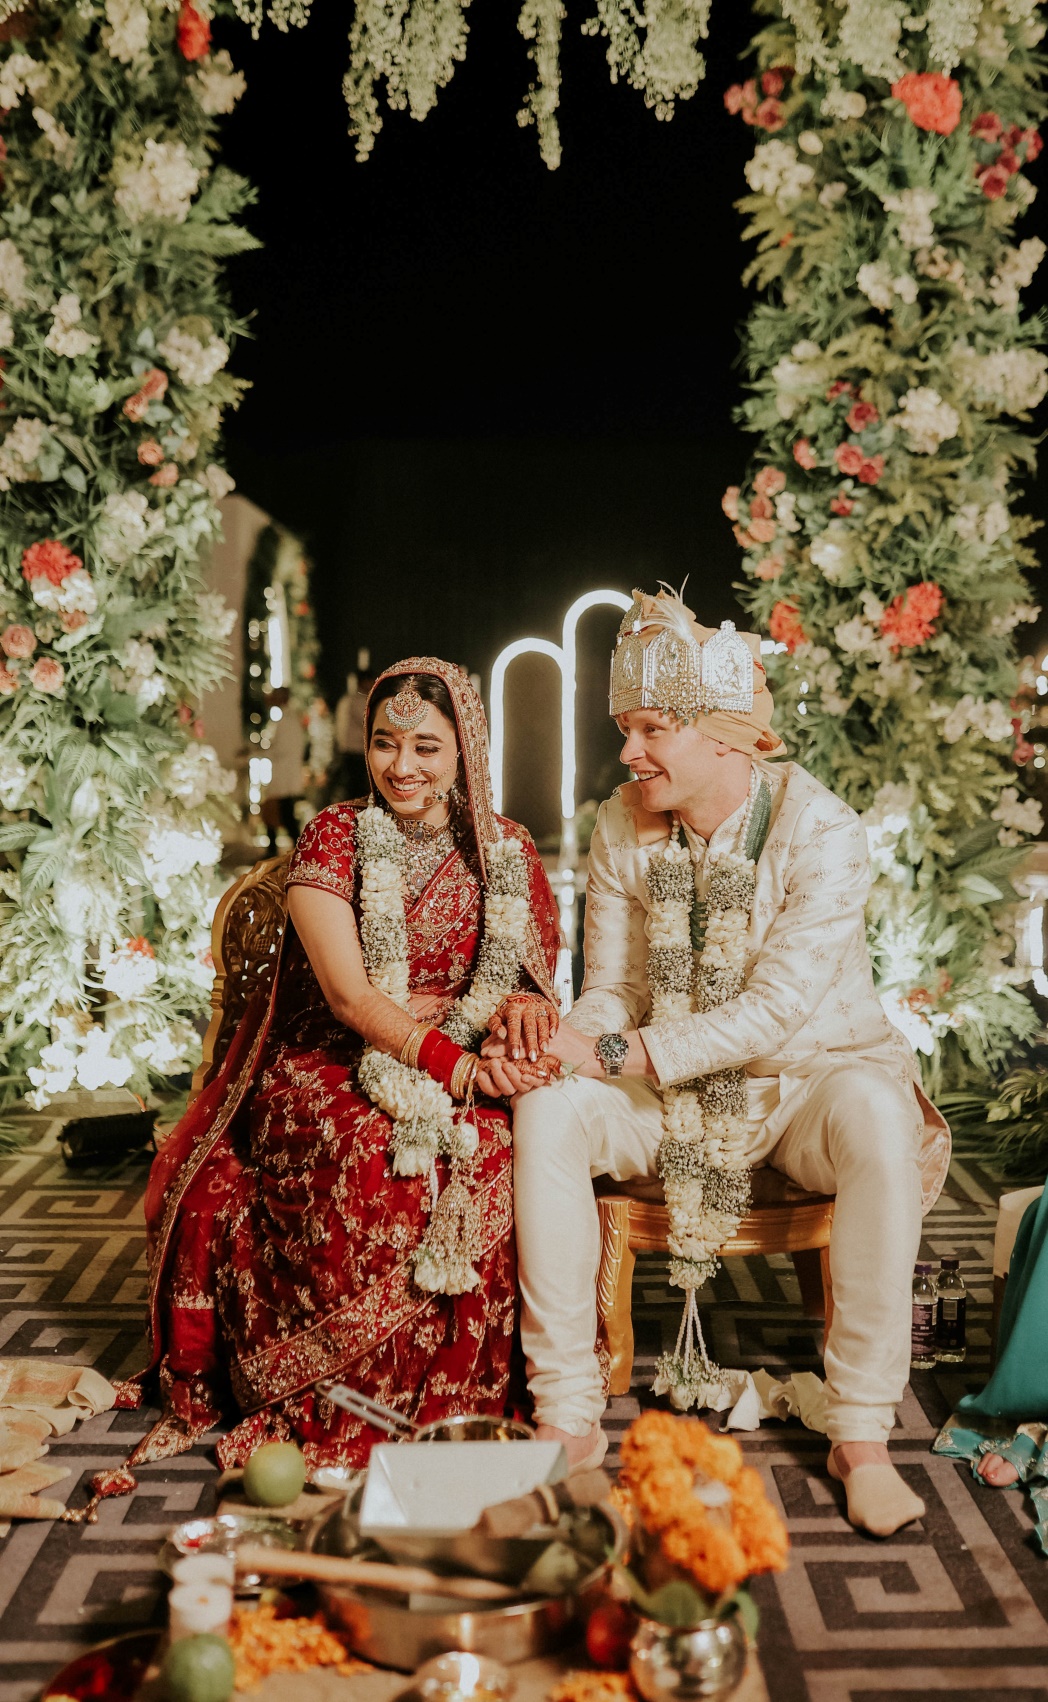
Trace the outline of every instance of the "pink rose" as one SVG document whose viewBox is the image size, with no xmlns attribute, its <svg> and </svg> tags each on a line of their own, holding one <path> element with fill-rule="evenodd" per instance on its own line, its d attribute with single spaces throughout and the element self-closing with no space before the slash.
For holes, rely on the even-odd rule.
<svg viewBox="0 0 1048 1702">
<path fill-rule="evenodd" d="M 854 394 L 854 387 L 850 381 L 837 380 L 829 388 L 826 393 L 826 400 L 833 400 L 842 395 L 850 395 Z"/>
<path fill-rule="evenodd" d="M 179 476 L 179 470 L 175 462 L 168 462 L 158 467 L 150 477 L 148 482 L 152 485 L 162 488 L 168 488 L 177 483 Z"/>
<path fill-rule="evenodd" d="M 38 660 L 29 671 L 29 679 L 38 691 L 57 695 L 63 690 L 65 671 L 61 664 L 50 658 L 45 657 Z"/>
<path fill-rule="evenodd" d="M 868 426 L 876 424 L 879 418 L 878 410 L 871 404 L 861 401 L 856 401 L 849 411 L 846 417 L 846 423 L 853 432 L 860 432 Z"/>
<path fill-rule="evenodd" d="M 783 70 L 779 68 L 772 68 L 761 75 L 761 90 L 767 96 L 775 97 L 781 95 L 785 87 L 786 77 Z"/>
<path fill-rule="evenodd" d="M 0 647 L 7 656 L 13 658 L 27 658 L 32 655 L 36 647 L 36 637 L 31 629 L 23 625 L 9 625 L 0 636 Z"/>
<path fill-rule="evenodd" d="M 839 516 L 846 517 L 852 513 L 854 506 L 854 502 L 841 491 L 832 500 L 830 504 L 831 512 Z"/>
<path fill-rule="evenodd" d="M 777 467 L 766 466 L 761 468 L 754 479 L 754 487 L 758 494 L 764 497 L 773 497 L 782 491 L 786 486 L 787 481 L 785 473 Z"/>
<path fill-rule="evenodd" d="M 976 117 L 970 127 L 970 133 L 975 139 L 990 143 L 996 142 L 1001 136 L 1003 129 L 1002 122 L 996 113 L 989 111 Z"/>
<path fill-rule="evenodd" d="M 885 465 L 885 459 L 883 455 L 875 455 L 863 459 L 858 473 L 859 481 L 866 485 L 876 485 L 883 473 Z"/>
<path fill-rule="evenodd" d="M 761 495 L 753 498 L 750 504 L 750 519 L 769 519 L 774 516 L 774 509 L 770 500 L 765 496 Z"/>
<path fill-rule="evenodd" d="M 728 87 L 724 94 L 724 105 L 729 114 L 738 115 L 744 103 L 744 94 L 742 85 L 737 83 Z"/>
<path fill-rule="evenodd" d="M 164 452 L 159 443 L 154 439 L 147 439 L 140 444 L 137 451 L 137 457 L 140 464 L 156 467 L 164 461 Z"/>
<path fill-rule="evenodd" d="M 797 464 L 807 470 L 815 469 L 818 464 L 817 458 L 807 438 L 801 438 L 793 445 L 793 455 Z"/>
<path fill-rule="evenodd" d="M 1003 197 L 1006 193 L 1010 174 L 998 164 L 993 164 L 977 172 L 977 180 L 984 193 L 989 199 L 993 200 Z"/>
<path fill-rule="evenodd" d="M 12 695 L 18 688 L 19 682 L 17 676 L 0 663 L 0 695 Z"/>
<path fill-rule="evenodd" d="M 773 554 L 762 557 L 758 562 L 754 570 L 756 575 L 759 579 L 768 581 L 776 578 L 782 573 L 785 563 L 781 556 Z"/>
<path fill-rule="evenodd" d="M 858 474 L 865 458 L 857 445 L 845 443 L 838 446 L 834 453 L 834 458 L 839 471 L 846 476 L 854 476 Z"/>
<path fill-rule="evenodd" d="M 769 98 L 761 102 L 757 107 L 754 114 L 754 120 L 756 125 L 770 132 L 776 132 L 785 125 L 785 113 L 782 105 L 777 99 Z"/>
<path fill-rule="evenodd" d="M 771 519 L 758 518 L 750 520 L 749 531 L 752 541 L 762 544 L 772 543 L 777 534 L 777 526 L 775 521 Z"/>
<path fill-rule="evenodd" d="M 738 501 L 740 493 L 740 487 L 736 484 L 727 488 L 722 497 L 721 502 L 722 512 L 733 522 L 738 519 Z"/>
<path fill-rule="evenodd" d="M 64 611 L 60 615 L 60 622 L 64 631 L 68 633 L 79 630 L 87 623 L 88 617 L 85 611 L 80 610 Z"/>
</svg>

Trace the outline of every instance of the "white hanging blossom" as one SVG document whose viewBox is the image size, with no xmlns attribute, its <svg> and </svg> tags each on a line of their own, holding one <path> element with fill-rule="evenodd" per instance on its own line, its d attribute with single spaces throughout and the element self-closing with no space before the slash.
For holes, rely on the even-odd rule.
<svg viewBox="0 0 1048 1702">
<path fill-rule="evenodd" d="M 773 198 L 780 209 L 786 210 L 795 204 L 808 190 L 815 177 L 815 168 L 800 158 L 795 148 L 783 141 L 773 139 L 758 146 L 744 169 L 746 180 L 754 193 L 767 195 Z"/>
<path fill-rule="evenodd" d="M 130 64 L 141 57 L 148 51 L 150 35 L 149 15 L 141 0 L 106 0 L 105 9 L 107 24 L 102 33 L 102 39 L 111 57 L 125 64 Z"/>
<path fill-rule="evenodd" d="M 162 765 L 162 774 L 165 790 L 178 800 L 183 809 L 193 810 L 202 806 L 210 795 L 230 795 L 236 788 L 236 774 L 223 768 L 213 747 L 207 743 L 193 742 L 182 751 L 169 756 Z"/>
<path fill-rule="evenodd" d="M 43 421 L 31 416 L 22 416 L 16 420 L 0 445 L 0 491 L 9 489 L 12 484 L 30 478 L 34 467 L 44 443 L 46 431 Z"/>
<path fill-rule="evenodd" d="M 228 361 L 230 351 L 228 343 L 222 338 L 212 335 L 204 345 L 196 336 L 174 327 L 158 346 L 158 354 L 165 364 L 175 372 L 180 382 L 187 386 L 202 387 L 208 385 Z"/>
<path fill-rule="evenodd" d="M 983 8 L 982 0 L 930 0 L 925 18 L 928 42 L 928 57 L 930 66 L 948 74 L 953 71 L 969 48 L 976 42 Z"/>
<path fill-rule="evenodd" d="M 160 969 L 152 949 L 129 941 L 120 947 L 100 956 L 101 986 L 120 1000 L 132 1000 L 147 992 L 159 979 Z"/>
<path fill-rule="evenodd" d="M 956 436 L 960 425 L 959 415 L 951 405 L 945 402 L 936 390 L 928 387 L 917 387 L 909 390 L 903 395 L 893 421 L 906 434 L 909 448 L 915 453 L 930 455 L 937 452 L 942 443 Z"/>
<path fill-rule="evenodd" d="M 939 204 L 939 196 L 930 189 L 916 187 L 882 197 L 882 203 L 886 211 L 897 215 L 899 237 L 904 246 L 912 250 L 931 247 L 934 242 L 934 227 L 930 215 Z"/>
<path fill-rule="evenodd" d="M 370 153 L 382 124 L 375 88 L 384 78 L 388 103 L 392 110 L 409 109 L 413 118 L 423 120 L 435 104 L 438 91 L 450 81 L 456 63 L 464 59 L 468 34 L 465 12 L 469 0 L 395 0 L 358 0 L 350 31 L 350 64 L 342 85 L 350 117 L 350 130 L 357 140 L 357 159 L 364 160 Z"/>
<path fill-rule="evenodd" d="M 1007 250 L 990 281 L 988 288 L 989 295 L 994 304 L 1008 311 L 1016 311 L 1019 305 L 1019 292 L 1030 284 L 1046 253 L 1046 246 L 1039 237 L 1030 237 L 1021 242 L 1018 246 Z"/>
<path fill-rule="evenodd" d="M 164 530 L 164 515 L 151 507 L 145 494 L 140 491 L 113 492 L 106 499 L 96 533 L 96 546 L 103 555 L 115 565 L 122 565 L 140 552 L 152 538 Z"/>
<path fill-rule="evenodd" d="M 53 115 L 41 106 L 33 106 L 33 117 L 41 131 L 51 146 L 57 163 L 65 169 L 70 169 L 74 162 L 76 151 L 75 139 Z"/>
<path fill-rule="evenodd" d="M 517 114 L 518 123 L 523 127 L 534 124 L 537 128 L 541 158 L 550 169 L 557 169 L 561 159 L 560 133 L 557 118 L 560 89 L 560 43 L 562 26 L 566 13 L 562 0 L 524 0 L 518 23 L 519 32 L 529 44 L 529 56 L 535 69 L 535 79 L 529 87 L 524 104 Z"/>
<path fill-rule="evenodd" d="M 822 100 L 822 110 L 826 116 L 844 121 L 861 119 L 865 114 L 867 109 L 866 97 L 859 91 L 846 89 L 837 82 L 829 86 Z M 841 189 L 847 189 L 844 184 Z"/>
<path fill-rule="evenodd" d="M 863 263 L 856 275 L 856 285 L 878 310 L 887 311 L 893 306 L 896 297 L 909 304 L 916 300 L 917 288 L 915 280 L 906 273 L 895 277 L 890 266 L 884 261 Z"/>
<path fill-rule="evenodd" d="M 190 81 L 202 110 L 210 116 L 229 115 L 246 90 L 246 79 L 243 73 L 234 69 L 230 53 L 223 49 L 202 61 Z"/>
<path fill-rule="evenodd" d="M 947 744 L 957 743 L 970 729 L 991 742 L 1006 742 L 1013 738 L 1013 730 L 1011 716 L 1006 706 L 997 700 L 976 699 L 972 694 L 964 694 L 952 707 L 934 701 L 928 708 L 932 720 L 942 720 L 942 737 Z"/>
<path fill-rule="evenodd" d="M 47 68 L 31 55 L 23 52 L 15 52 L 7 57 L 0 66 L 0 106 L 10 110 L 18 105 L 23 95 L 27 94 L 34 99 L 40 96 L 48 83 Z"/>
<path fill-rule="evenodd" d="M 963 342 L 958 342 L 953 349 L 954 364 L 960 378 L 971 390 L 972 406 L 993 408 L 1012 414 L 1024 414 L 1035 409 L 1048 393 L 1048 358 L 1039 350 L 1023 347 L 999 349 L 982 355 Z"/>
<path fill-rule="evenodd" d="M 134 224 L 152 217 L 170 219 L 181 224 L 186 220 L 202 174 L 194 164 L 183 141 L 159 142 L 149 137 L 146 141 L 138 164 L 123 166 L 117 173 L 117 187 L 113 198 Z"/>
<path fill-rule="evenodd" d="M 1041 804 L 1034 798 L 1021 799 L 1017 787 L 1008 786 L 1002 789 L 997 805 L 991 813 L 991 819 L 1002 824 L 998 837 L 1001 845 L 1019 845 L 1028 837 L 1037 838 L 1043 830 L 1044 824 Z"/>
<path fill-rule="evenodd" d="M 63 293 L 52 308 L 52 325 L 45 339 L 45 346 L 55 354 L 72 359 L 88 353 L 99 344 L 99 338 L 83 329 L 81 322 L 82 311 L 79 297 L 71 293 Z"/>
<path fill-rule="evenodd" d="M 838 35 L 838 50 L 842 61 L 856 64 L 869 76 L 893 81 L 901 75 L 904 67 L 900 52 L 902 25 L 907 8 L 903 0 L 847 0 Z"/>
</svg>

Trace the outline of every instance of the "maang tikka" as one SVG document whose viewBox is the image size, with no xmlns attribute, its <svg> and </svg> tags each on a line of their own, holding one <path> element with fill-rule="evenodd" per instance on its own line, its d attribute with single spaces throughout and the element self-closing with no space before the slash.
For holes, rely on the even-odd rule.
<svg viewBox="0 0 1048 1702">
<path fill-rule="evenodd" d="M 387 720 L 397 731 L 408 732 L 416 730 L 425 718 L 429 706 L 414 687 L 403 687 L 385 705 Z"/>
</svg>

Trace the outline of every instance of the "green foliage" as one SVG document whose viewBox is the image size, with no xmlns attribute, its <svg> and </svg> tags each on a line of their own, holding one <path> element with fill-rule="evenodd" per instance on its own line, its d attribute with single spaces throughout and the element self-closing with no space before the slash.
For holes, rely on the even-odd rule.
<svg viewBox="0 0 1048 1702">
<path fill-rule="evenodd" d="M 940 1101 L 955 1133 L 967 1135 L 1010 1179 L 1041 1182 L 1048 1171 L 1048 1070 L 1043 1067 L 1023 1067 L 1012 1070 L 989 1092 L 948 1094 Z"/>
<path fill-rule="evenodd" d="M 209 926 L 230 783 L 196 725 L 196 700 L 225 676 L 231 613 L 201 583 L 197 559 L 218 535 L 217 501 L 232 483 L 212 458 L 224 408 L 236 404 L 243 386 L 224 369 L 238 327 L 222 284 L 224 261 L 255 243 L 237 221 L 252 195 L 245 181 L 213 161 L 217 112 L 228 111 L 243 85 L 224 54 L 185 58 L 177 40 L 178 12 L 161 0 L 106 7 L 100 0 L 41 0 L 16 19 L 0 49 L 0 93 L 7 153 L 0 216 L 0 339 L 5 361 L 0 466 L 0 1094 L 9 1098 L 32 1082 L 36 1104 L 68 1087 L 127 1083 L 140 1092 L 193 1066 L 210 983 Z"/>
<path fill-rule="evenodd" d="M 1045 252 L 1039 239 L 1016 240 L 1013 229 L 1034 195 L 1025 171 L 1040 150 L 1035 125 L 1046 110 L 1036 8 L 916 4 L 904 15 L 883 0 L 861 9 L 758 0 L 769 23 L 755 38 L 756 79 L 729 91 L 728 104 L 754 125 L 756 144 L 740 206 L 757 253 L 746 274 L 762 291 L 746 325 L 743 354 L 748 394 L 738 414 L 759 444 L 745 484 L 724 499 L 744 555 L 743 603 L 783 649 L 768 660 L 781 729 L 795 757 L 866 815 L 876 878 L 868 917 L 879 984 L 893 1015 L 927 1059 L 928 1085 L 981 1079 L 1038 1026 L 1011 964 L 1016 893 L 1011 881 L 1028 835 L 1041 829 L 1038 805 L 1022 795 L 1012 704 L 1020 687 L 1013 630 L 1036 616 L 1026 584 L 1033 522 L 1014 511 L 1015 479 L 1035 464 L 1030 415 L 1048 387 L 1041 318 L 1022 314 L 1019 296 Z"/>
</svg>

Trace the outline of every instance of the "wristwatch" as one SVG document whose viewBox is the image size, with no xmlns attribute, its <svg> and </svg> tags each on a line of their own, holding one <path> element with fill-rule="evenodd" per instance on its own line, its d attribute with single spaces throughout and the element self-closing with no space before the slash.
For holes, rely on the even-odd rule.
<svg viewBox="0 0 1048 1702">
<path fill-rule="evenodd" d="M 623 1067 L 629 1053 L 628 1041 L 620 1032 L 611 1032 L 600 1035 L 594 1046 L 594 1053 L 606 1076 L 610 1078 L 616 1078 L 622 1075 Z"/>
</svg>

